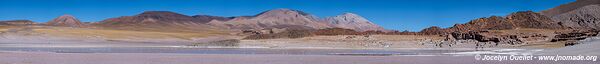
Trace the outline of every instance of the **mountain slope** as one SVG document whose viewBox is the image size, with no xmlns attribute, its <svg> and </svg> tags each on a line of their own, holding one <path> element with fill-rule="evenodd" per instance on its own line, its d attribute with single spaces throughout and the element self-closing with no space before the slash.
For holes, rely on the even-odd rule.
<svg viewBox="0 0 600 64">
<path fill-rule="evenodd" d="M 552 19 L 556 21 L 562 23 L 560 24 L 566 27 L 578 29 L 600 29 L 600 5 L 589 5 L 565 13 L 553 16 Z"/>
<path fill-rule="evenodd" d="M 547 29 L 562 29 L 563 27 L 559 25 L 560 24 L 556 22 L 545 16 L 541 15 L 541 14 L 530 11 L 521 11 L 523 12 L 518 12 L 510 14 L 506 18 L 497 16 L 493 16 L 486 18 L 481 18 L 474 20 L 471 21 L 465 24 L 457 24 L 447 30 L 447 32 L 466 32 L 470 31 L 489 30 L 502 30 L 511 29 L 526 28 Z"/>
<path fill-rule="evenodd" d="M 553 17 L 553 16 L 561 14 L 566 13 L 573 10 L 586 6 L 591 5 L 595 5 L 600 4 L 600 0 L 577 0 L 577 1 L 566 4 L 561 5 L 550 9 L 548 10 L 541 11 L 542 14 L 547 16 L 549 17 Z"/>
<path fill-rule="evenodd" d="M 117 29 L 138 30 L 156 30 L 163 31 L 167 30 L 178 31 L 195 31 L 210 30 L 216 27 L 210 26 L 205 24 L 212 20 L 217 19 L 227 20 L 222 17 L 212 16 L 203 15 L 189 16 L 173 12 L 165 11 L 147 11 L 140 14 L 132 16 L 125 16 L 116 18 L 112 18 L 104 20 L 94 25 L 102 26 L 101 27 Z"/>
<path fill-rule="evenodd" d="M 70 15 L 63 15 L 59 17 L 47 22 L 46 25 L 53 26 L 61 26 L 76 27 L 80 27 L 84 26 L 82 22 L 75 18 L 74 16 Z"/>
<path fill-rule="evenodd" d="M 545 29 L 558 29 L 562 28 L 558 23 L 554 21 L 550 18 L 535 12 L 529 11 L 520 11 L 522 12 L 517 12 L 509 15 L 505 18 L 514 24 L 513 25 L 519 28 L 528 28 Z"/>
<path fill-rule="evenodd" d="M 329 26 L 325 24 L 317 22 L 316 17 L 315 17 L 311 15 L 300 11 L 287 9 L 273 9 L 275 10 L 270 10 L 256 15 L 254 16 L 249 16 L 237 17 L 228 21 L 224 22 L 232 28 L 235 29 L 257 29 L 272 28 L 275 26 L 305 26 L 317 29 L 326 28 L 330 27 Z"/>
<path fill-rule="evenodd" d="M 600 29 L 600 0 L 577 0 L 577 1 L 566 4 L 561 5 L 548 10 L 545 10 L 540 13 L 542 13 L 547 16 L 551 18 L 562 26 L 569 28 L 576 29 Z"/>
<path fill-rule="evenodd" d="M 327 18 L 323 21 L 325 22 L 333 27 L 341 28 L 352 29 L 358 31 L 366 31 L 371 30 L 380 31 L 385 29 L 375 24 L 364 18 L 363 17 L 353 13 L 345 13 L 334 17 L 332 17 Z"/>
</svg>

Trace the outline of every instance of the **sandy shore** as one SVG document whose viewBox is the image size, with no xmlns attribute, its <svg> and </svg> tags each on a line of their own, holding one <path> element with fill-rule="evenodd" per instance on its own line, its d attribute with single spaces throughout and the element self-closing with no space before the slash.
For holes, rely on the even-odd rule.
<svg viewBox="0 0 600 64">
<path fill-rule="evenodd" d="M 271 55 L 267 54 L 263 55 L 259 54 L 258 55 L 236 54 L 159 54 L 137 53 L 56 53 L 34 52 L 0 52 L 0 64 L 480 64 L 484 63 L 501 64 L 569 64 L 596 64 L 600 62 L 584 61 L 484 61 L 476 60 L 471 56 L 346 56 L 324 55 Z"/>
</svg>

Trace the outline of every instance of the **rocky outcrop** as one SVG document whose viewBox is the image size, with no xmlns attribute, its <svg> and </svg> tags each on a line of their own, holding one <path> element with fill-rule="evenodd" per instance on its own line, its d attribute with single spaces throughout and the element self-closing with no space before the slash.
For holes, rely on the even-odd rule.
<svg viewBox="0 0 600 64">
<path fill-rule="evenodd" d="M 190 46 L 238 46 L 240 42 L 240 40 L 236 39 L 226 39 L 222 40 L 219 40 L 206 42 L 194 43 Z"/>
<path fill-rule="evenodd" d="M 574 31 L 566 33 L 556 33 L 559 35 L 555 35 L 553 39 L 549 42 L 555 42 L 566 41 L 565 46 L 568 46 L 578 44 L 576 41 L 586 39 L 586 38 L 598 36 L 598 34 L 600 31 L 600 30 L 576 30 L 578 31 Z"/>
<path fill-rule="evenodd" d="M 381 27 L 364 18 L 363 17 L 353 13 L 346 13 L 333 17 L 326 18 L 323 22 L 324 22 L 327 24 L 328 24 L 333 27 L 340 28 L 352 29 L 358 31 L 384 31 L 384 28 Z"/>
<path fill-rule="evenodd" d="M 306 37 L 314 35 L 324 35 L 328 36 L 339 35 L 366 35 L 366 36 L 370 35 L 383 34 L 399 34 L 402 32 L 392 32 L 374 31 L 365 31 L 361 32 L 350 29 L 340 28 L 326 28 L 324 29 L 313 30 L 307 29 L 301 29 L 303 30 L 295 29 L 286 29 L 280 30 L 282 29 L 277 30 L 273 29 L 269 30 L 259 30 L 261 31 L 253 30 L 245 30 L 244 33 L 254 34 L 255 35 L 248 36 L 244 39 L 267 39 L 286 38 L 297 38 Z"/>
<path fill-rule="evenodd" d="M 305 37 L 312 36 L 314 35 L 311 30 L 300 30 L 294 29 L 290 29 L 279 33 L 269 34 L 261 34 L 251 35 L 244 38 L 242 39 L 269 39 L 286 38 L 300 38 Z"/>
<path fill-rule="evenodd" d="M 495 34 L 491 34 L 484 32 L 472 32 L 462 33 L 454 32 L 450 34 L 453 38 L 453 39 L 460 40 L 469 40 L 469 39 L 478 41 L 479 42 L 491 42 L 495 43 L 495 45 L 503 44 L 507 44 L 514 45 L 521 44 L 524 42 L 520 39 L 519 39 L 518 35 L 505 35 Z"/>
<path fill-rule="evenodd" d="M 419 33 L 423 35 L 435 35 L 447 33 L 448 32 L 444 32 L 446 31 L 442 28 L 436 26 L 432 26 L 432 27 L 421 30 Z"/>
<path fill-rule="evenodd" d="M 356 31 L 351 29 L 337 28 L 328 28 L 326 29 L 321 29 L 314 32 L 313 33 L 317 35 L 359 35 L 362 34 Z"/>
<path fill-rule="evenodd" d="M 451 27 L 446 31 L 451 32 L 466 32 L 473 31 L 490 30 L 497 30 L 510 29 L 514 28 L 514 26 L 504 18 L 503 18 L 499 16 L 490 16 L 492 17 L 485 18 L 481 18 L 474 20 L 471 21 L 467 23 L 463 24 L 457 24 L 452 27 Z"/>
<path fill-rule="evenodd" d="M 567 41 L 566 45 L 573 45 L 575 41 L 587 38 L 591 36 L 595 36 L 599 32 L 589 31 L 585 32 L 563 33 L 559 33 L 551 40 L 546 40 L 552 38 L 546 33 L 538 33 L 527 31 L 522 31 L 517 29 L 525 28 L 529 28 L 545 30 L 550 29 L 566 29 L 571 28 L 575 30 L 579 30 L 598 29 L 595 27 L 598 27 L 600 14 L 598 14 L 600 7 L 596 4 L 600 3 L 600 0 L 578 0 L 575 2 L 567 4 L 548 10 L 542 12 L 542 14 L 530 11 L 525 11 L 513 13 L 505 17 L 495 16 L 490 17 L 486 18 L 480 18 L 469 22 L 464 24 L 457 24 L 450 28 L 441 30 L 438 28 L 434 27 L 426 29 L 420 32 L 420 34 L 436 34 L 443 33 L 442 35 L 448 36 L 445 40 L 447 43 L 449 40 L 450 47 L 453 43 L 451 42 L 462 42 L 471 40 L 479 46 L 483 43 L 485 44 L 490 42 L 494 42 L 492 46 L 497 46 L 500 44 L 518 45 L 543 41 L 549 41 L 554 42 L 563 41 Z M 498 31 L 500 30 L 508 30 L 508 32 Z M 517 33 L 511 32 L 516 31 Z M 494 32 L 487 32 L 492 31 Z"/>
<path fill-rule="evenodd" d="M 558 24 L 560 23 L 555 22 L 549 18 L 538 13 L 537 13 L 530 11 L 524 11 L 520 12 L 512 13 L 505 18 L 497 16 L 492 16 L 488 18 L 481 18 L 474 20 L 471 21 L 465 24 L 457 24 L 450 28 L 444 31 L 449 32 L 464 32 L 475 31 L 496 30 L 502 30 L 511 29 L 526 28 L 547 29 L 560 29 L 564 28 Z"/>
<path fill-rule="evenodd" d="M 479 41 L 480 42 L 499 42 L 501 41 L 497 38 L 484 36 L 485 35 L 480 34 L 480 32 L 468 32 L 464 33 L 456 32 L 452 32 L 454 33 L 450 33 L 450 37 L 451 35 L 453 39 L 460 40 L 466 40 L 470 39 Z"/>
<path fill-rule="evenodd" d="M 53 26 L 59 26 L 74 27 L 83 27 L 84 25 L 81 21 L 75 18 L 74 16 L 70 15 L 63 15 L 59 17 L 47 22 L 46 25 Z"/>
<path fill-rule="evenodd" d="M 0 25 L 9 25 L 14 26 L 14 25 L 18 26 L 31 25 L 35 25 L 36 23 L 32 21 L 28 20 L 10 20 L 6 21 L 0 21 Z"/>
<path fill-rule="evenodd" d="M 564 28 L 560 26 L 559 23 L 558 23 L 554 21 L 550 18 L 542 15 L 538 13 L 530 11 L 523 11 L 521 12 L 517 12 L 509 15 L 505 18 L 507 19 L 509 23 L 513 23 L 511 24 L 518 28 L 528 28 L 545 29 L 559 29 Z"/>
</svg>

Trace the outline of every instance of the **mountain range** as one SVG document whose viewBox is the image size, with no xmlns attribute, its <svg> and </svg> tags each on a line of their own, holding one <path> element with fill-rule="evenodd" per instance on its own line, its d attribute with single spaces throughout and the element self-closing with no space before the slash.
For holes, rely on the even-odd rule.
<svg viewBox="0 0 600 64">
<path fill-rule="evenodd" d="M 225 17 L 205 15 L 199 15 L 189 16 L 173 12 L 165 11 L 148 11 L 132 16 L 124 16 L 106 19 L 98 22 L 84 23 L 80 21 L 72 15 L 64 15 L 47 22 L 43 25 L 55 26 L 78 27 L 90 27 L 116 29 L 135 30 L 157 30 L 161 31 L 170 30 L 198 31 L 207 30 L 221 30 L 225 29 L 230 30 L 260 30 L 277 28 L 296 29 L 313 29 L 336 28 L 341 28 L 359 31 L 389 31 L 378 25 L 355 13 L 343 13 L 339 15 L 331 17 L 321 18 L 315 16 L 298 10 L 280 8 L 270 10 L 251 16 L 245 16 Z M 577 1 L 559 6 L 551 9 L 539 12 L 526 11 L 516 12 L 503 17 L 501 16 L 493 16 L 476 19 L 464 24 L 456 24 L 450 28 L 433 27 L 425 29 L 422 32 L 429 34 L 445 33 L 450 32 L 462 32 L 486 30 L 494 30 L 517 29 L 524 28 L 547 29 L 600 29 L 600 1 L 598 0 L 577 0 Z M 26 20 L 14 20 L 7 22 L 0 23 L 6 25 L 11 24 L 37 24 Z"/>
<path fill-rule="evenodd" d="M 172 12 L 166 11 L 148 11 L 132 16 L 125 16 L 114 18 L 110 18 L 91 25 L 98 26 L 107 28 L 126 29 L 141 29 L 146 28 L 151 29 L 162 28 L 166 29 L 170 28 L 189 29 L 195 30 L 218 29 L 246 30 L 257 30 L 277 28 L 287 28 L 289 29 L 294 27 L 299 28 L 319 29 L 330 28 L 343 28 L 356 30 L 361 31 L 381 31 L 385 30 L 381 27 L 354 13 L 346 13 L 333 17 L 321 19 L 315 16 L 301 11 L 281 8 L 277 9 L 270 10 L 251 16 L 224 17 L 205 15 L 201 15 L 189 16 Z M 55 22 L 51 23 L 54 24 Z"/>
</svg>

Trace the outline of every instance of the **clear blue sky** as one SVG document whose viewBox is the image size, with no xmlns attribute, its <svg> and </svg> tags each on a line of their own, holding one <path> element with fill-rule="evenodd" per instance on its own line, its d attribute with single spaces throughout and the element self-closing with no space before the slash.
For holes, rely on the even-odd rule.
<svg viewBox="0 0 600 64">
<path fill-rule="evenodd" d="M 334 16 L 346 12 L 356 13 L 375 23 L 380 25 L 387 29 L 402 30 L 419 31 L 424 28 L 431 26 L 449 27 L 457 23 L 465 23 L 473 19 L 495 15 L 503 16 L 513 12 L 530 10 L 538 12 L 544 10 L 576 0 L 0 0 L 0 20 L 10 20 L 25 19 L 40 22 L 46 22 L 56 17 L 66 14 L 70 14 L 85 22 L 95 22 L 110 18 L 122 16 L 129 16 L 138 14 L 144 11 L 171 11 L 187 15 L 196 15 L 201 14 L 219 16 L 239 16 L 254 15 L 267 10 L 279 8 L 286 8 L 299 10 L 322 17 Z"/>
</svg>

